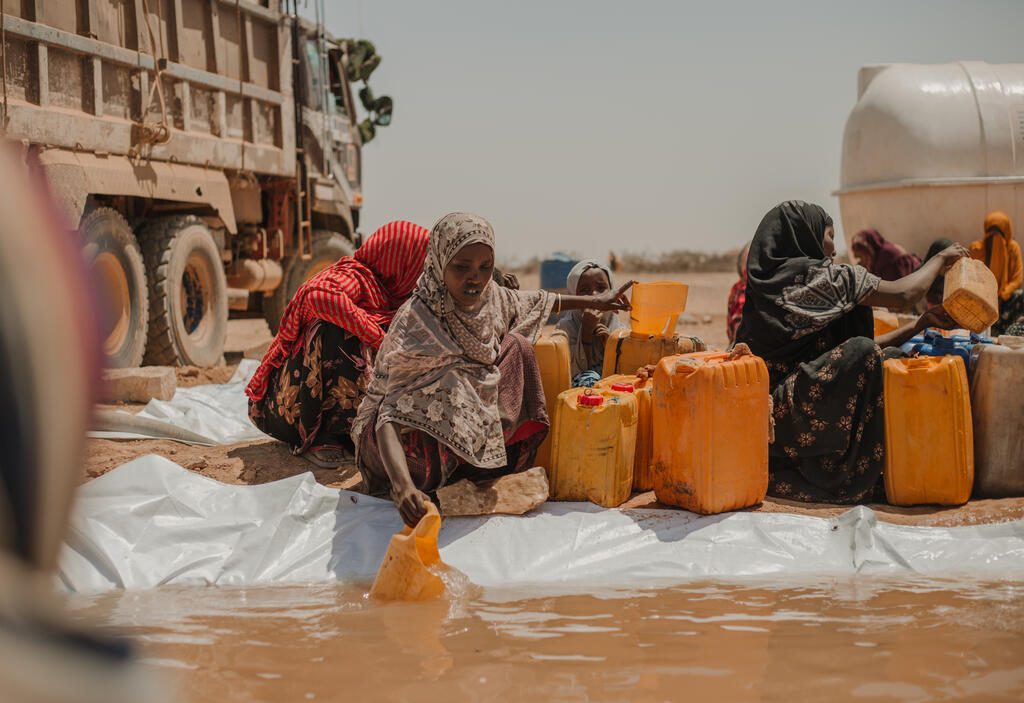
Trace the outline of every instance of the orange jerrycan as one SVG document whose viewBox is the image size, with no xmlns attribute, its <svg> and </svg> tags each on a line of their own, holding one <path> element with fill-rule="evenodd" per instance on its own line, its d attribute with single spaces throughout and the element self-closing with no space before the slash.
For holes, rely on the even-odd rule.
<svg viewBox="0 0 1024 703">
<path fill-rule="evenodd" d="M 653 478 L 652 455 L 653 449 L 652 428 L 652 400 L 653 382 L 636 376 L 623 374 L 608 377 L 595 384 L 595 388 L 605 389 L 622 392 L 633 392 L 637 399 L 637 411 L 638 419 L 633 485 L 634 491 L 648 491 L 653 489 Z"/>
<path fill-rule="evenodd" d="M 639 335 L 654 335 L 669 336 L 674 333 L 679 317 L 685 309 L 688 291 L 688 285 L 673 281 L 659 281 L 647 283 L 637 283 L 632 286 L 630 321 L 632 331 Z"/>
<path fill-rule="evenodd" d="M 654 488 L 658 501 L 703 514 L 713 514 L 755 505 L 764 500 L 768 486 L 769 383 L 766 365 L 759 357 L 748 355 L 729 360 L 725 352 L 704 352 L 663 359 L 656 369 L 653 394 Z"/>
<path fill-rule="evenodd" d="M 547 437 L 538 449 L 535 464 L 547 468 L 550 464 L 551 451 L 558 395 L 571 386 L 570 356 L 568 339 L 563 333 L 540 337 L 534 345 L 534 349 L 540 370 L 546 408 L 548 412 L 551 429 Z"/>
<path fill-rule="evenodd" d="M 655 365 L 664 357 L 701 351 L 705 351 L 705 345 L 699 338 L 681 336 L 675 333 L 666 336 L 654 335 L 641 335 L 626 329 L 622 328 L 612 331 L 606 342 L 604 359 L 602 369 L 602 376 L 607 377 L 618 374 L 633 375 L 642 366 Z"/>
<path fill-rule="evenodd" d="M 436 507 L 431 502 L 427 507 L 427 513 L 414 528 L 405 527 L 402 532 L 393 536 L 370 591 L 371 597 L 383 600 L 421 601 L 436 598 L 444 593 L 445 585 L 436 572 L 445 566 L 440 558 L 437 543 L 441 522 L 441 518 Z"/>
<path fill-rule="evenodd" d="M 899 326 L 899 321 L 896 314 L 884 309 L 873 308 L 873 317 L 874 329 L 873 334 L 875 338 L 896 330 Z"/>
<path fill-rule="evenodd" d="M 961 258 L 951 268 L 945 277 L 943 307 L 956 322 L 964 328 L 979 334 L 999 319 L 998 298 L 998 284 L 996 278 L 983 262 L 968 258 Z"/>
<path fill-rule="evenodd" d="M 575 388 L 564 392 L 558 396 L 551 463 L 548 472 L 552 501 L 589 501 L 605 507 L 617 507 L 630 498 L 632 488 L 638 418 L 636 398 L 633 393 L 599 389 Z"/>
<path fill-rule="evenodd" d="M 886 432 L 886 468 L 884 477 L 887 499 L 891 504 L 905 506 L 924 504 L 958 505 L 967 502 L 971 494 L 974 476 L 973 436 L 969 389 L 963 360 L 958 356 L 886 360 L 884 366 L 885 428 Z"/>
</svg>

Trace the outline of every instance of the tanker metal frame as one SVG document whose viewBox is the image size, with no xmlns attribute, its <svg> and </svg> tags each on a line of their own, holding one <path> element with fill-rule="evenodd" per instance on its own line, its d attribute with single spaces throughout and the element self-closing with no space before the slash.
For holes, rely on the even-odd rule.
<svg viewBox="0 0 1024 703">
<path fill-rule="evenodd" d="M 141 363 L 211 365 L 221 361 L 229 315 L 265 316 L 273 331 L 289 298 L 302 280 L 353 250 L 358 241 L 361 139 L 346 70 L 351 44 L 329 36 L 318 22 L 299 19 L 294 0 L 288 8 L 273 0 L 5 0 L 3 7 L 3 118 L 7 136 L 24 144 L 26 160 L 40 167 L 72 226 L 78 227 L 108 308 L 107 365 L 132 367 Z"/>
</svg>

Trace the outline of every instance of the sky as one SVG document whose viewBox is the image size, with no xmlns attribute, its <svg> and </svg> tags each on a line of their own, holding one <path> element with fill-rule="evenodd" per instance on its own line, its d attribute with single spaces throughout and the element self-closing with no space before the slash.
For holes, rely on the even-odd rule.
<svg viewBox="0 0 1024 703">
<path fill-rule="evenodd" d="M 855 102 L 858 68 L 875 63 L 980 60 L 996 63 L 1024 63 L 1024 0 L 816 0 L 652 1 L 326 0 L 328 29 L 337 36 L 362 36 L 373 41 L 384 60 L 369 81 L 375 93 L 395 98 L 394 122 L 364 149 L 362 231 L 367 234 L 391 219 L 410 219 L 429 227 L 446 212 L 465 209 L 487 217 L 496 228 L 498 261 L 512 263 L 558 251 L 601 258 L 610 250 L 653 253 L 675 249 L 726 251 L 748 241 L 765 212 L 782 200 L 797 198 L 822 204 L 839 223 L 838 200 L 830 195 L 838 186 L 844 123 Z"/>
</svg>

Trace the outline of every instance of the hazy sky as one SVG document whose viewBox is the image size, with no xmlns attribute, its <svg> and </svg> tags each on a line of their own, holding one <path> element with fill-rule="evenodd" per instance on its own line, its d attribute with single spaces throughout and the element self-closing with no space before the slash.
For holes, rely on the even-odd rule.
<svg viewBox="0 0 1024 703">
<path fill-rule="evenodd" d="M 764 213 L 781 200 L 799 198 L 823 204 L 838 221 L 838 202 L 829 193 L 838 187 L 842 132 L 855 98 L 858 67 L 869 63 L 981 60 L 997 63 L 1024 62 L 1024 1 L 870 0 L 664 2 L 420 0 L 327 0 L 328 29 L 340 36 L 362 35 L 374 41 L 384 61 L 370 81 L 376 93 L 395 98 L 395 120 L 365 149 L 363 231 L 368 234 L 388 219 L 411 219 L 429 227 L 439 216 L 456 209 L 475 211 L 495 224 L 499 259 L 522 259 L 559 250 L 604 257 L 609 249 L 653 252 L 674 248 L 725 250 L 749 239 Z"/>
</svg>

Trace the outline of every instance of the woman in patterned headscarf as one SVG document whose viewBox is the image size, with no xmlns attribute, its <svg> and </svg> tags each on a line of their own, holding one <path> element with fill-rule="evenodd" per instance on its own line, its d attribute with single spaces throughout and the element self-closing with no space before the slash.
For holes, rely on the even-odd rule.
<svg viewBox="0 0 1024 703">
<path fill-rule="evenodd" d="M 348 434 L 369 379 L 368 357 L 381 345 L 387 327 L 399 307 L 408 299 L 422 270 L 430 231 L 411 222 L 393 221 L 379 228 L 351 257 L 345 257 L 300 285 L 286 309 L 278 332 L 247 388 L 250 419 L 260 430 L 293 446 L 295 453 L 322 467 L 335 467 L 351 456 Z"/>
<path fill-rule="evenodd" d="M 425 268 L 410 302 L 398 312 L 378 353 L 372 382 L 360 407 L 352 433 L 365 490 L 372 495 L 391 495 L 407 525 L 414 525 L 425 512 L 428 495 L 455 477 L 494 478 L 506 472 L 529 468 L 549 426 L 533 344 L 554 305 L 563 310 L 576 309 L 623 310 L 629 307 L 623 296 L 631 283 L 596 297 L 560 296 L 544 291 L 517 291 L 493 283 L 494 235 L 491 225 L 480 216 L 458 212 L 443 217 L 432 229 Z"/>
<path fill-rule="evenodd" d="M 940 307 L 932 308 L 915 322 L 874 341 L 871 306 L 907 308 L 923 297 L 936 277 L 968 252 L 958 245 L 951 246 L 910 275 L 893 282 L 881 280 L 861 266 L 832 263 L 835 252 L 832 218 L 819 206 L 791 200 L 772 209 L 761 222 L 750 246 L 745 304 L 737 338 L 766 361 L 770 375 L 775 421 L 775 440 L 769 452 L 770 494 L 803 501 L 853 503 L 872 496 L 885 464 L 882 357 L 879 347 L 897 346 L 925 328 L 956 326 Z"/>
<path fill-rule="evenodd" d="M 984 222 L 985 235 L 982 239 L 974 242 L 969 246 L 972 257 L 985 263 L 997 278 L 1000 313 L 1000 319 L 993 325 L 992 332 L 996 336 L 1024 317 L 1024 292 L 1021 288 L 1024 272 L 1020 245 L 1013 240 L 1011 223 L 1009 218 L 1004 212 L 996 211 L 988 214 Z"/>
</svg>

